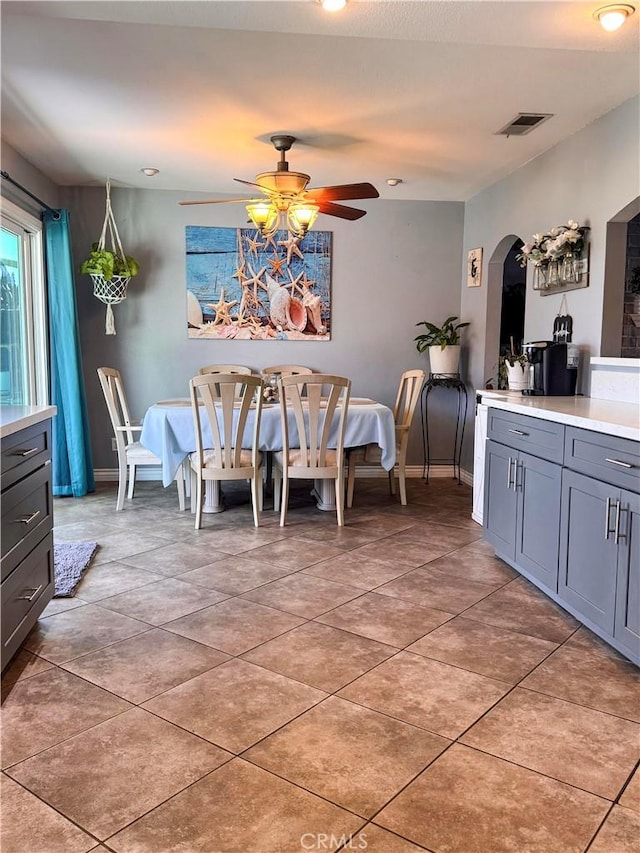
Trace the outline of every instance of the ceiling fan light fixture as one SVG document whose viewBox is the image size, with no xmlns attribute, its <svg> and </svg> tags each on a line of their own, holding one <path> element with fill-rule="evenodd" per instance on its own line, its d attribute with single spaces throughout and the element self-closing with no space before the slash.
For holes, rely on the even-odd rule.
<svg viewBox="0 0 640 853">
<path fill-rule="evenodd" d="M 303 237 L 316 221 L 319 211 L 319 205 L 309 202 L 292 203 L 287 212 L 287 221 L 289 229 L 298 237 Z"/>
<path fill-rule="evenodd" d="M 347 0 L 319 0 L 322 7 L 325 11 L 333 12 L 342 10 L 347 4 Z"/>
<path fill-rule="evenodd" d="M 625 22 L 627 18 L 634 14 L 635 10 L 633 6 L 626 4 L 618 4 L 601 7 L 593 13 L 593 17 L 600 22 L 601 26 L 608 32 L 612 32 L 620 28 Z"/>
<path fill-rule="evenodd" d="M 252 223 L 260 231 L 263 236 L 274 233 L 277 228 L 279 217 L 279 212 L 270 202 L 264 201 L 260 201 L 246 205 L 246 210 Z"/>
</svg>

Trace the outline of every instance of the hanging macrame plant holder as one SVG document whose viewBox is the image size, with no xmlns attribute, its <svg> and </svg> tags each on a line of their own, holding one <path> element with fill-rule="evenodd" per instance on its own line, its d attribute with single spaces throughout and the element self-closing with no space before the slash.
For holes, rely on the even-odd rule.
<svg viewBox="0 0 640 853">
<path fill-rule="evenodd" d="M 116 334 L 112 305 L 120 303 L 126 299 L 130 276 L 114 275 L 110 279 L 106 279 L 103 274 L 91 274 L 94 296 L 106 305 L 105 334 L 110 335 Z M 97 247 L 98 251 L 105 251 L 107 230 L 109 234 L 112 253 L 120 258 L 126 264 L 126 257 L 121 242 L 111 205 L 110 195 L 111 183 L 107 180 L 106 187 L 106 209 L 104 222 Z"/>
</svg>

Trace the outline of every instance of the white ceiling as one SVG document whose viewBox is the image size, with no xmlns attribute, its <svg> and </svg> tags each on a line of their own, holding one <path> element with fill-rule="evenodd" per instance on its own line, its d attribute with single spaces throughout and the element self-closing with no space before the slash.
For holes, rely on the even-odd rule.
<svg viewBox="0 0 640 853">
<path fill-rule="evenodd" d="M 102 185 L 108 175 L 115 184 L 235 196 L 245 194 L 232 177 L 252 180 L 257 172 L 273 169 L 278 156 L 268 141 L 271 134 L 284 131 L 301 139 L 288 156 L 291 169 L 311 173 L 313 186 L 371 180 L 384 198 L 465 200 L 634 95 L 639 89 L 638 41 L 640 9 L 618 33 L 605 33 L 591 16 L 601 2 L 482 0 L 424 0 L 420 2 L 352 0 L 342 13 L 326 14 L 314 0 L 227 0 L 223 2 L 165 2 L 156 0 L 5 2 L 0 7 L 2 19 L 2 134 L 6 141 L 60 185 Z M 554 117 L 526 137 L 507 139 L 494 133 L 520 112 L 554 113 Z M 157 166 L 161 173 L 150 180 L 138 171 L 145 166 Z M 401 176 L 402 185 L 389 189 L 385 179 Z"/>
</svg>

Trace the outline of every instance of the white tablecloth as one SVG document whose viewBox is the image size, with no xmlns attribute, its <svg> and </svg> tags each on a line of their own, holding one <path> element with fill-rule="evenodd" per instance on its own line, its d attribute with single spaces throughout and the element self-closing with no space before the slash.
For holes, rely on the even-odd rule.
<svg viewBox="0 0 640 853">
<path fill-rule="evenodd" d="M 162 460 L 163 486 L 170 486 L 180 465 L 189 453 L 196 449 L 193 416 L 189 405 L 174 405 L 158 403 L 149 408 L 144 417 L 140 442 Z M 376 443 L 381 449 L 381 463 L 385 470 L 391 470 L 395 463 L 395 429 L 392 411 L 384 404 L 360 401 L 356 398 L 349 407 L 345 430 L 345 447 L 353 447 Z M 264 451 L 282 450 L 281 412 L 278 404 L 265 405 L 262 410 L 259 447 Z M 289 411 L 289 433 L 291 446 L 297 446 L 297 431 L 293 414 Z M 203 417 L 204 446 L 212 446 L 212 438 L 206 417 Z M 245 434 L 250 444 L 253 428 L 252 412 L 248 418 Z M 329 443 L 335 447 L 335 435 Z M 338 431 L 336 417 L 334 430 Z"/>
</svg>

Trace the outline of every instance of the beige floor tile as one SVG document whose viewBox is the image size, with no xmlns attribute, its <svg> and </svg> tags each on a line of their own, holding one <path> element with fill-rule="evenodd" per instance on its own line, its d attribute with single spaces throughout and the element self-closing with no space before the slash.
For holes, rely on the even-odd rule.
<svg viewBox="0 0 640 853">
<path fill-rule="evenodd" d="M 294 628 L 304 622 L 300 618 L 265 606 L 234 598 L 163 625 L 165 629 L 213 647 L 232 655 L 239 655 L 254 647 Z"/>
<path fill-rule="evenodd" d="M 91 566 L 74 592 L 84 601 L 92 603 L 114 595 L 138 588 L 162 579 L 162 575 L 136 568 L 115 561 L 113 562 Z"/>
<path fill-rule="evenodd" d="M 518 573 L 499 558 L 463 548 L 452 552 L 431 562 L 429 568 L 472 580 L 493 584 L 503 584 L 517 577 Z"/>
<path fill-rule="evenodd" d="M 450 741 L 336 697 L 330 698 L 308 711 L 248 751 L 244 757 L 266 769 L 360 815 L 370 817 L 449 745 Z"/>
<path fill-rule="evenodd" d="M 435 851 L 453 853 L 582 853 L 608 810 L 609 803 L 595 796 L 488 755 L 454 744 L 375 818 L 375 822 Z"/>
<path fill-rule="evenodd" d="M 307 623 L 243 655 L 244 659 L 328 692 L 335 691 L 398 651 L 393 647 L 343 631 L 315 623 Z"/>
<path fill-rule="evenodd" d="M 640 813 L 640 769 L 637 769 L 633 776 L 627 785 L 619 801 L 620 805 Z"/>
<path fill-rule="evenodd" d="M 563 643 L 575 630 L 580 624 L 565 611 L 523 578 L 517 578 L 465 612 L 465 617 L 557 643 Z"/>
<path fill-rule="evenodd" d="M 329 836 L 341 837 L 356 833 L 363 824 L 364 820 L 240 759 L 236 759 L 190 787 L 109 840 L 109 846 L 119 853 L 239 853 L 307 853 L 319 839 L 329 843 Z M 180 826 L 180 835 L 174 830 Z"/>
<path fill-rule="evenodd" d="M 615 715 L 640 722 L 640 674 L 637 668 L 585 629 L 581 629 L 537 668 L 522 685 L 531 689 Z"/>
<path fill-rule="evenodd" d="M 227 556 L 224 552 L 206 544 L 196 545 L 182 541 L 169 544 L 165 541 L 162 546 L 123 558 L 123 562 L 130 566 L 149 571 L 169 577 L 178 575 L 225 558 Z"/>
<path fill-rule="evenodd" d="M 110 534 L 115 534 L 119 532 L 119 528 L 111 526 L 101 518 L 90 518 L 64 524 L 55 519 L 54 534 L 54 541 L 76 542 L 81 541 L 96 541 Z"/>
<path fill-rule="evenodd" d="M 101 600 L 100 606 L 157 626 L 218 603 L 228 598 L 224 593 L 213 590 L 206 590 L 175 578 L 165 578 L 158 582 L 108 598 Z"/>
<path fill-rule="evenodd" d="M 0 848 L 3 853 L 85 853 L 95 848 L 95 840 L 12 780 L 2 774 L 0 786 Z"/>
<path fill-rule="evenodd" d="M 422 519 L 404 532 L 398 538 L 402 541 L 411 541 L 423 544 L 426 548 L 438 550 L 442 553 L 450 552 L 466 545 L 480 538 L 482 534 L 481 528 L 470 531 L 464 530 L 455 527 L 431 521 L 432 510 L 425 511 L 426 521 Z"/>
<path fill-rule="evenodd" d="M 52 598 L 47 605 L 40 617 L 41 619 L 81 607 L 88 603 L 81 599 L 74 596 L 75 597 L 66 597 Z"/>
<path fill-rule="evenodd" d="M 364 675 L 339 692 L 340 696 L 396 718 L 452 739 L 457 737 L 511 689 L 508 684 L 416 655 L 402 652 Z"/>
<path fill-rule="evenodd" d="M 501 702 L 460 739 L 464 743 L 611 800 L 617 797 L 639 758 L 640 744 L 640 725 L 559 699 L 517 688 Z"/>
<path fill-rule="evenodd" d="M 450 575 L 444 571 L 435 571 L 430 565 L 416 569 L 380 587 L 375 591 L 381 594 L 399 598 L 454 614 L 459 613 L 494 592 L 497 588 L 497 584 L 489 584 Z"/>
<path fill-rule="evenodd" d="M 58 668 L 54 668 L 33 677 L 6 687 L 3 682 L 2 711 L 2 766 L 6 767 L 31 756 L 67 738 L 125 711 L 130 707 L 129 703 Z"/>
<path fill-rule="evenodd" d="M 407 650 L 484 675 L 514 684 L 518 682 L 542 660 L 557 648 L 557 644 L 534 637 L 528 636 L 458 616 L 411 645 Z"/>
<path fill-rule="evenodd" d="M 144 633 L 83 656 L 63 665 L 65 669 L 134 703 L 139 704 L 218 665 L 228 659 L 227 654 L 160 629 L 153 629 Z"/>
<path fill-rule="evenodd" d="M 290 573 L 290 569 L 263 563 L 261 561 L 240 556 L 228 556 L 212 564 L 203 566 L 181 575 L 180 580 L 233 595 L 239 594 L 285 576 Z"/>
<path fill-rule="evenodd" d="M 55 663 L 61 663 L 148 630 L 149 626 L 142 622 L 103 608 L 97 605 L 88 604 L 81 607 L 54 615 L 39 621 L 26 640 L 24 646 L 28 650 Z"/>
<path fill-rule="evenodd" d="M 360 595 L 360 591 L 354 587 L 305 574 L 297 573 L 272 582 L 261 587 L 244 593 L 241 598 L 288 612 L 306 618 L 312 618 L 332 609 Z"/>
<path fill-rule="evenodd" d="M 622 807 L 614 806 L 597 835 L 593 843 L 589 848 L 589 853 L 637 853 L 640 845 L 640 817 L 638 813 Z"/>
<path fill-rule="evenodd" d="M 326 697 L 324 692 L 241 660 L 231 660 L 145 703 L 146 709 L 232 752 L 239 753 Z"/>
<path fill-rule="evenodd" d="M 495 547 L 482 538 L 479 538 L 460 549 L 460 551 L 465 552 L 469 551 L 478 552 L 490 556 L 495 556 Z M 482 533 L 482 528 L 478 527 L 479 532 Z"/>
<path fill-rule="evenodd" d="M 208 539 L 209 546 L 226 555 L 239 555 L 276 542 L 284 541 L 285 537 L 279 528 L 272 529 L 262 526 L 257 529 L 252 525 L 250 530 L 248 524 L 228 526 L 223 529 L 215 529 L 210 532 Z M 264 517 L 269 513 L 263 513 Z"/>
<path fill-rule="evenodd" d="M 391 645 L 399 648 L 403 648 L 444 623 L 452 617 L 449 613 L 426 607 L 386 595 L 380 595 L 374 592 L 363 595 L 317 618 L 318 622 Z"/>
<path fill-rule="evenodd" d="M 373 558 L 393 562 L 396 566 L 408 569 L 416 568 L 441 555 L 442 551 L 407 538 L 405 533 L 399 533 L 358 548 L 350 552 L 360 558 Z"/>
<path fill-rule="evenodd" d="M 369 521 L 351 521 L 347 518 L 345 526 L 340 527 L 336 525 L 326 526 L 315 526 L 304 532 L 298 532 L 296 536 L 314 543 L 323 542 L 337 548 L 341 548 L 345 551 L 365 545 L 389 535 L 388 532 L 372 525 Z"/>
<path fill-rule="evenodd" d="M 141 533 L 137 530 L 133 529 L 110 534 L 100 537 L 100 546 L 93 561 L 94 564 L 118 560 L 122 562 L 126 558 L 143 552 L 159 548 L 167 544 L 166 539 Z"/>
<path fill-rule="evenodd" d="M 11 768 L 10 775 L 64 815 L 97 837 L 103 840 L 229 759 L 228 753 L 138 708 L 134 708 Z"/>
<path fill-rule="evenodd" d="M 244 552 L 245 556 L 291 570 L 303 569 L 327 559 L 343 554 L 343 550 L 320 542 L 312 545 L 306 540 L 290 537 Z"/>
<path fill-rule="evenodd" d="M 20 649 L 2 675 L 2 687 L 23 680 L 52 668 L 53 664 L 48 661 L 33 654 L 24 649 Z"/>
<path fill-rule="evenodd" d="M 366 853 L 424 853 L 425 848 L 419 847 L 397 835 L 372 824 L 368 824 L 353 837 L 351 849 L 366 851 Z"/>
<path fill-rule="evenodd" d="M 304 570 L 303 573 L 350 585 L 365 590 L 369 590 L 388 582 L 411 570 L 409 566 L 399 565 L 392 560 L 379 560 L 371 555 L 364 556 L 352 551 L 314 565 Z"/>
</svg>

